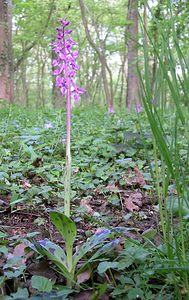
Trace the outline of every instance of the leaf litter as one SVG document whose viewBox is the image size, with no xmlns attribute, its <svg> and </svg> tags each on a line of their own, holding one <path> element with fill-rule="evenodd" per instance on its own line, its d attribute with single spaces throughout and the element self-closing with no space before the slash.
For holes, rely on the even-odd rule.
<svg viewBox="0 0 189 300">
<path fill-rule="evenodd" d="M 106 143 L 110 138 L 109 133 L 102 138 L 101 145 L 97 148 L 92 139 L 88 140 L 88 152 L 85 154 L 85 140 L 86 132 L 83 132 L 83 147 L 81 141 L 77 139 L 77 131 L 73 134 L 75 137 L 75 145 L 72 146 L 73 158 L 73 187 L 76 196 L 72 199 L 72 206 L 73 218 L 77 224 L 78 234 L 77 241 L 75 247 L 82 244 L 90 235 L 107 226 L 112 228 L 119 227 L 129 229 L 124 239 L 120 237 L 120 245 L 117 246 L 118 252 L 122 249 L 126 237 L 142 241 L 142 234 L 149 231 L 157 226 L 157 214 L 154 210 L 149 196 L 144 186 L 149 185 L 143 174 L 143 170 L 137 166 L 137 157 L 130 158 L 128 165 L 120 165 L 115 162 L 123 152 L 116 153 L 110 148 L 106 148 Z M 22 149 L 21 156 L 16 158 L 17 165 L 14 163 L 15 168 L 11 171 L 12 180 L 8 171 L 6 171 L 8 175 L 7 179 L 3 181 L 4 187 L 0 195 L 0 212 L 1 216 L 0 221 L 0 225 L 3 231 L 10 237 L 22 239 L 26 238 L 30 233 L 36 235 L 37 239 L 49 238 L 64 247 L 64 242 L 49 221 L 49 211 L 56 208 L 63 189 L 62 180 L 62 156 L 64 157 L 63 145 L 58 144 L 59 135 L 53 141 L 47 127 L 45 135 L 40 136 L 41 141 L 44 145 L 44 151 L 41 147 L 42 154 L 39 158 L 35 148 L 38 147 L 39 139 L 35 137 L 36 131 L 32 136 L 30 127 L 30 137 L 28 134 L 28 146 Z M 28 255 L 25 252 L 26 246 L 23 242 L 12 245 L 12 251 L 8 251 L 7 259 L 17 255 L 21 257 L 21 262 L 27 265 L 27 271 L 32 275 L 39 275 L 48 277 L 61 282 L 60 277 L 53 272 L 48 273 L 49 265 L 39 261 L 37 264 L 33 262 L 32 254 Z M 90 280 L 91 274 L 90 270 L 84 270 L 78 277 L 78 283 L 83 283 Z M 82 299 L 91 297 L 91 292 L 85 292 Z M 101 125 L 95 134 L 101 135 Z M 60 131 L 62 129 L 57 126 L 57 134 L 59 134 L 58 127 Z M 109 299 L 107 295 L 100 299 Z M 37 222 L 37 220 L 43 219 L 43 222 Z M 17 133 L 17 139 L 19 144 L 19 136 Z M 17 148 L 15 140 L 15 154 Z M 109 127 L 110 123 L 107 126 L 107 132 Z M 144 155 L 141 150 L 141 157 Z M 50 157 L 49 153 L 54 153 Z M 53 146 L 56 141 L 56 147 Z M 118 142 L 114 140 L 110 142 Z M 30 144 L 31 140 L 33 147 Z"/>
</svg>

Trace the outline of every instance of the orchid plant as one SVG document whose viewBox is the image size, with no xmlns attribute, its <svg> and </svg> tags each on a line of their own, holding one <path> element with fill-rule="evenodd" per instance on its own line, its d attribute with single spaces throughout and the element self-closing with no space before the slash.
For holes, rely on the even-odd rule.
<svg viewBox="0 0 189 300">
<path fill-rule="evenodd" d="M 88 264 L 94 262 L 98 258 L 104 254 L 106 254 L 113 249 L 119 244 L 119 239 L 114 239 L 110 241 L 106 240 L 111 237 L 112 233 L 110 229 L 102 229 L 87 239 L 85 243 L 74 251 L 73 246 L 76 239 L 77 232 L 75 223 L 69 218 L 62 213 L 53 210 L 50 214 L 50 218 L 52 222 L 64 239 L 65 243 L 65 250 L 58 245 L 51 241 L 46 239 L 39 241 L 35 241 L 31 239 L 29 245 L 32 249 L 41 255 L 46 257 L 56 265 L 57 271 L 65 277 L 69 286 L 76 285 L 78 276 L 85 268 Z M 78 269 L 77 267 L 79 262 L 84 258 L 87 253 L 91 252 L 94 251 L 90 258 L 82 263 Z M 114 233 L 120 235 L 120 233 L 124 232 L 124 229 L 120 228 L 114 228 Z"/>
<path fill-rule="evenodd" d="M 80 248 L 74 251 L 74 244 L 77 234 L 76 224 L 70 219 L 70 205 L 71 183 L 71 157 L 70 144 L 71 122 L 71 102 L 73 98 L 76 104 L 78 102 L 79 96 L 86 91 L 82 88 L 77 87 L 75 80 L 75 76 L 79 68 L 75 61 L 78 57 L 78 51 L 72 49 L 76 46 L 76 42 L 71 37 L 72 30 L 68 28 L 70 22 L 65 19 L 60 19 L 61 26 L 57 30 L 57 40 L 53 44 L 53 51 L 57 54 L 57 58 L 53 62 L 55 69 L 53 73 L 56 77 L 56 86 L 59 87 L 62 95 L 67 97 L 67 107 L 66 130 L 66 156 L 65 179 L 64 188 L 65 192 L 64 201 L 64 214 L 60 212 L 54 211 L 50 211 L 50 219 L 65 241 L 65 250 L 56 244 L 47 239 L 39 241 L 31 240 L 29 246 L 38 253 L 54 262 L 60 273 L 66 278 L 69 285 L 72 286 L 77 280 L 77 276 L 89 262 L 93 261 L 98 257 L 115 247 L 119 242 L 118 238 L 107 243 L 107 239 L 111 237 L 111 231 L 108 229 L 104 229 L 90 237 Z M 93 250 L 96 250 L 89 260 L 76 272 L 76 270 L 78 263 L 87 253 Z"/>
<path fill-rule="evenodd" d="M 75 78 L 76 74 L 79 69 L 79 65 L 75 62 L 78 57 L 78 51 L 73 49 L 76 45 L 76 43 L 71 37 L 72 30 L 67 27 L 71 24 L 68 20 L 60 18 L 60 24 L 61 26 L 57 28 L 57 33 L 56 40 L 53 44 L 53 51 L 57 54 L 57 59 L 53 60 L 53 65 L 55 68 L 53 73 L 56 77 L 56 86 L 59 87 L 62 95 L 67 97 L 67 106 L 66 129 L 66 165 L 65 169 L 64 196 L 64 207 L 65 215 L 69 217 L 70 215 L 71 181 L 71 155 L 70 146 L 71 124 L 71 113 L 72 99 L 73 97 L 76 104 L 79 100 L 79 96 L 85 92 L 85 89 L 81 88 L 76 85 Z"/>
</svg>

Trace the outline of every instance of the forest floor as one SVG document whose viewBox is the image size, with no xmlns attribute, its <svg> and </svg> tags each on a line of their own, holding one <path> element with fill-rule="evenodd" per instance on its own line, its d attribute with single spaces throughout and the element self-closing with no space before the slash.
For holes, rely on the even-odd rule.
<svg viewBox="0 0 189 300">
<path fill-rule="evenodd" d="M 91 300 L 124 299 L 175 299 L 172 295 L 172 282 L 167 287 L 167 276 L 158 274 L 161 267 L 160 255 L 157 255 L 155 247 L 160 247 L 163 241 L 159 223 L 158 203 L 155 188 L 154 175 L 153 144 L 149 126 L 143 113 L 126 115 L 109 115 L 102 111 L 75 109 L 72 118 L 72 193 L 71 216 L 77 227 L 77 238 L 74 244 L 75 250 L 94 234 L 105 228 L 112 230 L 116 228 L 124 228 L 124 234 L 115 235 L 120 240 L 113 251 L 95 261 L 77 277 L 77 286 L 67 287 L 65 279 L 54 267 L 51 262 L 28 249 L 26 239 L 42 240 L 47 238 L 65 249 L 65 242 L 52 224 L 49 215 L 50 210 L 63 209 L 63 198 L 65 151 L 65 111 L 49 111 L 37 112 L 21 111 L 16 108 L 1 110 L 0 135 L 1 142 L 0 151 L 1 168 L 0 173 L 0 254 L 0 283 L 2 299 L 74 299 Z M 45 276 L 53 285 L 51 290 L 46 291 L 40 286 L 32 284 L 31 278 L 37 276 Z M 108 262 L 104 270 L 102 270 L 103 262 Z M 88 253 L 86 260 L 90 258 L 93 253 Z"/>
</svg>

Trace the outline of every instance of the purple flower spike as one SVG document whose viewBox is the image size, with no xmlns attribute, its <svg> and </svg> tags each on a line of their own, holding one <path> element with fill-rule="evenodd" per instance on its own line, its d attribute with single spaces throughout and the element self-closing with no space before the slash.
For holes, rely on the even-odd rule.
<svg viewBox="0 0 189 300">
<path fill-rule="evenodd" d="M 53 65 L 55 68 L 53 73 L 56 77 L 56 86 L 60 88 L 62 96 L 68 95 L 68 85 L 70 85 L 70 92 L 74 99 L 75 103 L 77 103 L 81 94 L 85 93 L 85 89 L 77 87 L 74 77 L 79 69 L 79 67 L 76 63 L 76 59 L 78 58 L 78 51 L 72 49 L 72 47 L 76 45 L 75 41 L 71 39 L 72 30 L 67 28 L 70 24 L 70 22 L 64 18 L 63 20 L 61 17 L 60 21 L 61 27 L 57 27 L 57 41 L 52 44 L 53 50 L 57 55 L 57 59 L 53 60 Z"/>
</svg>

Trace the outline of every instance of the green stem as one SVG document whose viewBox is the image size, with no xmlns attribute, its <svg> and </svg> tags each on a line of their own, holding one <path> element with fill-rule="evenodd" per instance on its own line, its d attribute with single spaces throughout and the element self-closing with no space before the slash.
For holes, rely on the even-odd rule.
<svg viewBox="0 0 189 300">
<path fill-rule="evenodd" d="M 70 148 L 71 130 L 71 93 L 70 80 L 69 75 L 67 62 L 65 62 L 65 73 L 67 88 L 67 106 L 66 125 L 66 160 L 65 173 L 64 192 L 64 203 L 65 215 L 68 217 L 70 217 L 70 212 L 71 192 L 71 152 Z M 66 57 L 66 52 L 65 55 Z"/>
<path fill-rule="evenodd" d="M 71 155 L 66 155 L 66 160 L 65 173 L 64 190 L 64 212 L 67 217 L 70 217 L 70 206 L 71 186 Z"/>
<path fill-rule="evenodd" d="M 156 147 L 157 147 L 155 138 L 153 138 L 153 149 L 155 165 L 155 171 L 156 183 L 156 187 L 158 198 L 159 207 L 160 217 L 161 224 L 164 240 L 166 243 L 166 230 L 164 220 L 164 216 L 162 204 L 162 195 L 160 186 L 159 182 L 160 178 L 159 173 L 158 160 L 157 151 Z"/>
<path fill-rule="evenodd" d="M 70 273 L 72 272 L 73 264 L 73 248 L 69 246 L 66 247 L 67 253 L 67 259 L 68 269 Z"/>
<path fill-rule="evenodd" d="M 75 269 L 74 267 L 73 269 L 73 247 L 68 245 L 66 245 L 67 256 L 67 260 L 68 270 L 71 276 L 72 276 L 72 280 L 74 279 Z M 71 287 L 72 287 L 73 283 L 72 281 L 68 280 L 67 281 L 67 285 Z"/>
</svg>

